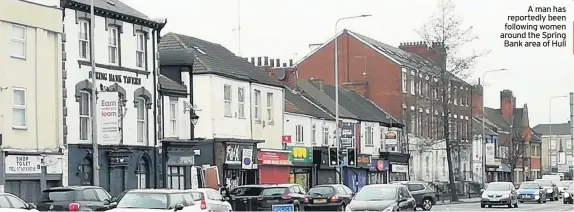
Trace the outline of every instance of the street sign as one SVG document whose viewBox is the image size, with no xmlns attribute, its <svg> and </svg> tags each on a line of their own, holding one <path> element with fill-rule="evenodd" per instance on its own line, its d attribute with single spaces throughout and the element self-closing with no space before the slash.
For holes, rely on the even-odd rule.
<svg viewBox="0 0 574 212">
<path fill-rule="evenodd" d="M 272 205 L 272 212 L 293 212 L 294 210 L 294 205 L 292 204 L 285 204 L 283 205 Z"/>
</svg>

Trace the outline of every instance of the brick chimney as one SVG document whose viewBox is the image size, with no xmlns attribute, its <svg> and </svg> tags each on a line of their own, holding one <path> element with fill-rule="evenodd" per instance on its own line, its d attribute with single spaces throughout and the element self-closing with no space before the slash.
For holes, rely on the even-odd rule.
<svg viewBox="0 0 574 212">
<path fill-rule="evenodd" d="M 411 42 L 401 43 L 399 47 L 401 49 L 409 52 L 414 53 L 422 57 L 430 60 L 436 63 L 436 64 L 444 66 L 446 63 L 446 52 L 445 48 L 443 44 L 439 42 L 434 42 L 430 44 L 430 45 L 423 41 L 417 42 Z"/>
<path fill-rule="evenodd" d="M 296 83 L 297 79 L 297 69 L 295 68 L 289 68 L 279 67 L 275 68 L 267 66 L 262 66 L 261 69 L 266 72 L 269 76 L 277 81 L 283 85 L 286 86 L 291 89 L 295 90 L 297 87 Z M 278 76 L 278 72 L 283 72 L 285 73 L 285 77 L 281 80 L 279 80 Z"/>
<path fill-rule="evenodd" d="M 471 98 L 472 104 L 472 116 L 478 118 L 482 118 L 483 95 L 483 89 L 482 85 L 478 84 L 480 85 L 474 85 L 472 88 L 472 100 Z"/>
<path fill-rule="evenodd" d="M 500 91 L 500 105 L 501 113 L 504 118 L 511 123 L 512 123 L 512 119 L 515 106 L 515 97 L 513 96 L 513 92 L 509 90 L 502 90 L 504 91 Z"/>
</svg>

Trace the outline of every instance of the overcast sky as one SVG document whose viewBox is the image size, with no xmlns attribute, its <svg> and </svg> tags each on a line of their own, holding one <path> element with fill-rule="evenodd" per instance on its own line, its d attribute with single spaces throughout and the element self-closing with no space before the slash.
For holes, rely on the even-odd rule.
<svg viewBox="0 0 574 212">
<path fill-rule="evenodd" d="M 235 29 L 239 26 L 238 16 L 241 23 L 241 57 L 266 56 L 284 59 L 299 59 L 309 53 L 309 44 L 325 42 L 335 34 L 334 24 L 338 18 L 363 14 L 372 14 L 372 17 L 340 22 L 339 30 L 346 28 L 394 46 L 402 42 L 420 41 L 419 37 L 415 31 L 436 11 L 436 2 L 432 0 L 364 0 L 345 1 L 340 0 L 175 0 L 121 0 L 129 5 L 154 18 L 167 18 L 168 22 L 164 32 L 177 32 L 220 44 L 238 54 L 238 34 Z M 531 127 L 541 123 L 548 123 L 549 119 L 550 97 L 566 95 L 574 90 L 574 61 L 572 31 L 574 11 L 574 2 L 570 0 L 539 1 L 535 0 L 508 0 L 504 1 L 454 0 L 457 6 L 457 12 L 467 26 L 472 26 L 480 39 L 469 45 L 466 51 L 488 49 L 492 52 L 479 60 L 472 70 L 474 78 L 482 77 L 482 73 L 487 70 L 506 68 L 509 71 L 489 73 L 486 78 L 485 96 L 486 106 L 499 108 L 500 101 L 499 92 L 504 89 L 512 90 L 517 100 L 517 106 L 528 104 Z M 529 6 L 565 6 L 568 10 L 568 48 L 504 48 L 500 36 L 508 15 L 526 15 Z M 568 98 L 557 98 L 552 101 L 552 123 L 568 122 L 569 117 L 569 105 Z"/>
</svg>

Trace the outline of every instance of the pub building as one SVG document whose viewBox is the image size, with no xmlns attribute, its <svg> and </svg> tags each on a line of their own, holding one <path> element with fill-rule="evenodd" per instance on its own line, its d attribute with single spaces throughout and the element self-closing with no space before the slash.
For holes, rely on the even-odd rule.
<svg viewBox="0 0 574 212">
<path fill-rule="evenodd" d="M 290 173 L 290 182 L 295 183 L 300 185 L 307 190 L 312 187 L 313 182 L 312 180 L 313 174 L 312 176 L 313 158 L 313 150 L 311 147 L 289 146 L 287 148 L 289 152 L 289 160 L 292 165 Z"/>
</svg>

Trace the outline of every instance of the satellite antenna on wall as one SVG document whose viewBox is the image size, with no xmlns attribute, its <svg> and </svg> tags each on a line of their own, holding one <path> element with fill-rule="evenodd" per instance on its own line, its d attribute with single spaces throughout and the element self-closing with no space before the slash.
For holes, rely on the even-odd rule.
<svg viewBox="0 0 574 212">
<path fill-rule="evenodd" d="M 278 69 L 275 74 L 277 79 L 280 81 L 283 81 L 286 77 L 286 73 L 284 69 Z"/>
</svg>

